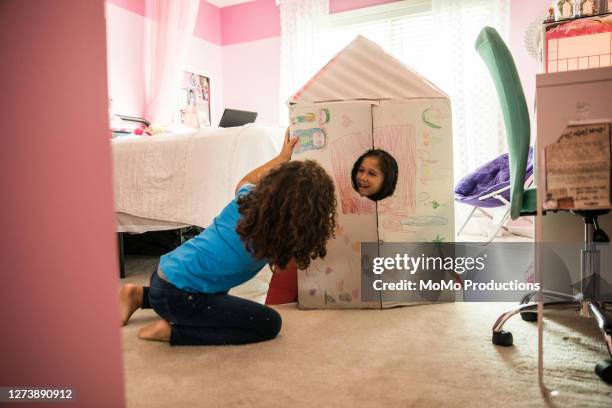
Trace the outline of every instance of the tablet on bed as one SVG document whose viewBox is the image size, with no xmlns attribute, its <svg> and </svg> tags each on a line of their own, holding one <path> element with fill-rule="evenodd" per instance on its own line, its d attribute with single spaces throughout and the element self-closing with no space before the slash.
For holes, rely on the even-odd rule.
<svg viewBox="0 0 612 408">
<path fill-rule="evenodd" d="M 239 110 L 229 109 L 225 109 L 219 124 L 219 127 L 225 127 L 223 128 L 241 126 L 249 123 L 253 123 L 257 116 L 257 112 L 252 112 Z"/>
</svg>

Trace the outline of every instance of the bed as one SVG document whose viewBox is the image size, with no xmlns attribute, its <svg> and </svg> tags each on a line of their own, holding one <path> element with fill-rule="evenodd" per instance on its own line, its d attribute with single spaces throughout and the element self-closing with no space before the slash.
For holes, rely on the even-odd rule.
<svg viewBox="0 0 612 408">
<path fill-rule="evenodd" d="M 136 233 L 179 228 L 189 226 L 207 227 L 223 207 L 233 198 L 236 185 L 245 174 L 277 155 L 283 144 L 284 128 L 249 124 L 240 127 L 226 128 L 210 128 L 151 136 L 125 136 L 112 139 L 115 201 L 115 209 L 117 217 L 117 233 Z"/>
</svg>

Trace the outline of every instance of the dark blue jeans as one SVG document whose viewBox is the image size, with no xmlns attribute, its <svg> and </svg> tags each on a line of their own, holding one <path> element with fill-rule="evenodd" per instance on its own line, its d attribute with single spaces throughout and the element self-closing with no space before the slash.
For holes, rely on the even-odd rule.
<svg viewBox="0 0 612 408">
<path fill-rule="evenodd" d="M 150 280 L 150 288 L 145 287 L 143 303 L 143 308 L 153 308 L 158 315 L 170 323 L 172 328 L 170 345 L 214 345 L 243 344 L 273 339 L 280 332 L 282 321 L 280 315 L 273 309 L 259 303 L 229 295 L 225 293 L 213 294 L 188 292 L 180 289 L 163 279 L 154 271 Z"/>
</svg>

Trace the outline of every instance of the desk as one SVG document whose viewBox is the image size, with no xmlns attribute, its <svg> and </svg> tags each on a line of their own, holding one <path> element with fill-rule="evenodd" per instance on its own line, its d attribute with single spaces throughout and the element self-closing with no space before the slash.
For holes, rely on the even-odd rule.
<svg viewBox="0 0 612 408">
<path fill-rule="evenodd" d="M 540 164 L 544 163 L 544 149 L 556 141 L 571 120 L 599 119 L 605 118 L 612 119 L 612 67 L 593 69 L 550 74 L 541 74 L 537 76 L 537 88 L 536 92 L 537 112 L 536 169 L 538 186 L 545 186 L 544 170 L 540 168 Z M 538 216 L 536 220 L 536 242 L 581 242 L 583 238 L 583 224 L 581 219 L 566 212 L 549 214 L 544 217 Z M 602 226 L 612 233 L 612 216 L 602 217 Z M 538 188 L 538 205 L 541 209 L 544 201 L 544 188 Z"/>
<path fill-rule="evenodd" d="M 536 243 L 547 243 L 545 249 L 543 244 L 538 244 L 537 269 L 538 280 L 543 283 L 544 289 L 567 293 L 571 293 L 577 282 L 581 292 L 583 287 L 580 279 L 581 261 L 584 260 L 585 279 L 592 277 L 595 271 L 601 272 L 602 280 L 610 277 L 610 250 L 593 255 L 596 251 L 591 244 L 588 251 L 580 252 L 585 246 L 585 224 L 582 218 L 563 211 L 555 213 L 549 212 L 544 217 L 542 213 L 544 201 L 546 180 L 543 165 L 545 161 L 544 150 L 560 137 L 570 121 L 579 120 L 612 119 L 612 67 L 551 74 L 538 75 L 536 97 L 537 109 L 536 167 L 538 191 L 538 214 L 536 218 Z M 548 396 L 554 388 L 557 393 L 559 386 L 552 381 L 552 388 L 545 384 L 543 352 L 544 344 L 543 327 L 543 311 L 539 304 L 538 323 L 538 377 L 540 388 Z M 612 215 L 608 214 L 600 218 L 600 227 L 612 236 Z M 600 296 L 593 296 L 596 301 L 610 294 L 603 289 Z M 550 356 L 546 364 L 552 364 Z M 591 300 L 587 292 L 586 299 Z"/>
<path fill-rule="evenodd" d="M 536 166 L 537 186 L 546 186 L 544 169 L 540 166 L 544 163 L 544 149 L 556 141 L 563 132 L 569 121 L 578 120 L 612 118 L 612 67 L 548 74 L 537 75 L 537 88 L 536 92 L 537 110 Z M 584 224 L 583 219 L 566 211 L 548 212 L 543 216 L 539 210 L 536 220 L 536 242 L 543 242 L 555 245 L 565 243 L 582 243 L 584 239 Z M 568 278 L 562 281 L 558 279 L 559 271 L 549 263 L 541 269 L 541 277 L 548 282 L 546 288 L 564 292 L 571 292 L 570 282 L 577 282 L 580 278 L 580 266 L 579 245 L 576 244 L 578 254 L 573 251 L 557 251 L 559 258 L 557 265 L 564 264 L 567 269 Z M 600 226 L 612 237 L 612 213 L 600 217 Z M 538 208 L 543 208 L 545 189 L 538 187 Z M 556 281 L 552 284 L 550 276 L 555 276 Z"/>
</svg>

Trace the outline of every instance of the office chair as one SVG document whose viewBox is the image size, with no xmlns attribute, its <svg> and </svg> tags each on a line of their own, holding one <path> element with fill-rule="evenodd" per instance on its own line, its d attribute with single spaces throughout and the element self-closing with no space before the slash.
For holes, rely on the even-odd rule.
<svg viewBox="0 0 612 408">
<path fill-rule="evenodd" d="M 510 210 L 511 218 L 515 219 L 523 215 L 534 215 L 536 211 L 536 188 L 524 189 L 523 184 L 530 138 L 530 124 L 527 106 L 518 74 L 512 57 L 506 45 L 495 29 L 485 26 L 476 39 L 475 48 L 485 63 L 494 82 L 504 119 L 510 166 Z M 594 242 L 609 242 L 608 236 L 598 226 L 597 218 L 610 210 L 573 211 L 573 213 L 584 218 L 585 241 L 581 251 L 580 288 L 572 295 L 543 290 L 542 294 L 552 301 L 544 302 L 544 308 L 574 308 L 581 311 L 581 316 L 588 317 L 589 313 L 596 321 L 602 333 L 608 350 L 608 354 L 612 359 L 612 325 L 605 312 L 604 304 L 599 301 L 599 252 Z M 513 342 L 512 333 L 503 330 L 503 326 L 508 319 L 520 313 L 524 321 L 537 321 L 537 302 L 532 300 L 537 293 L 530 293 L 523 297 L 520 304 L 506 311 L 498 318 L 493 327 L 492 343 L 499 346 L 512 346 Z M 595 370 L 601 379 L 608 383 L 612 382 L 612 360 L 604 360 L 596 365 Z"/>
</svg>

